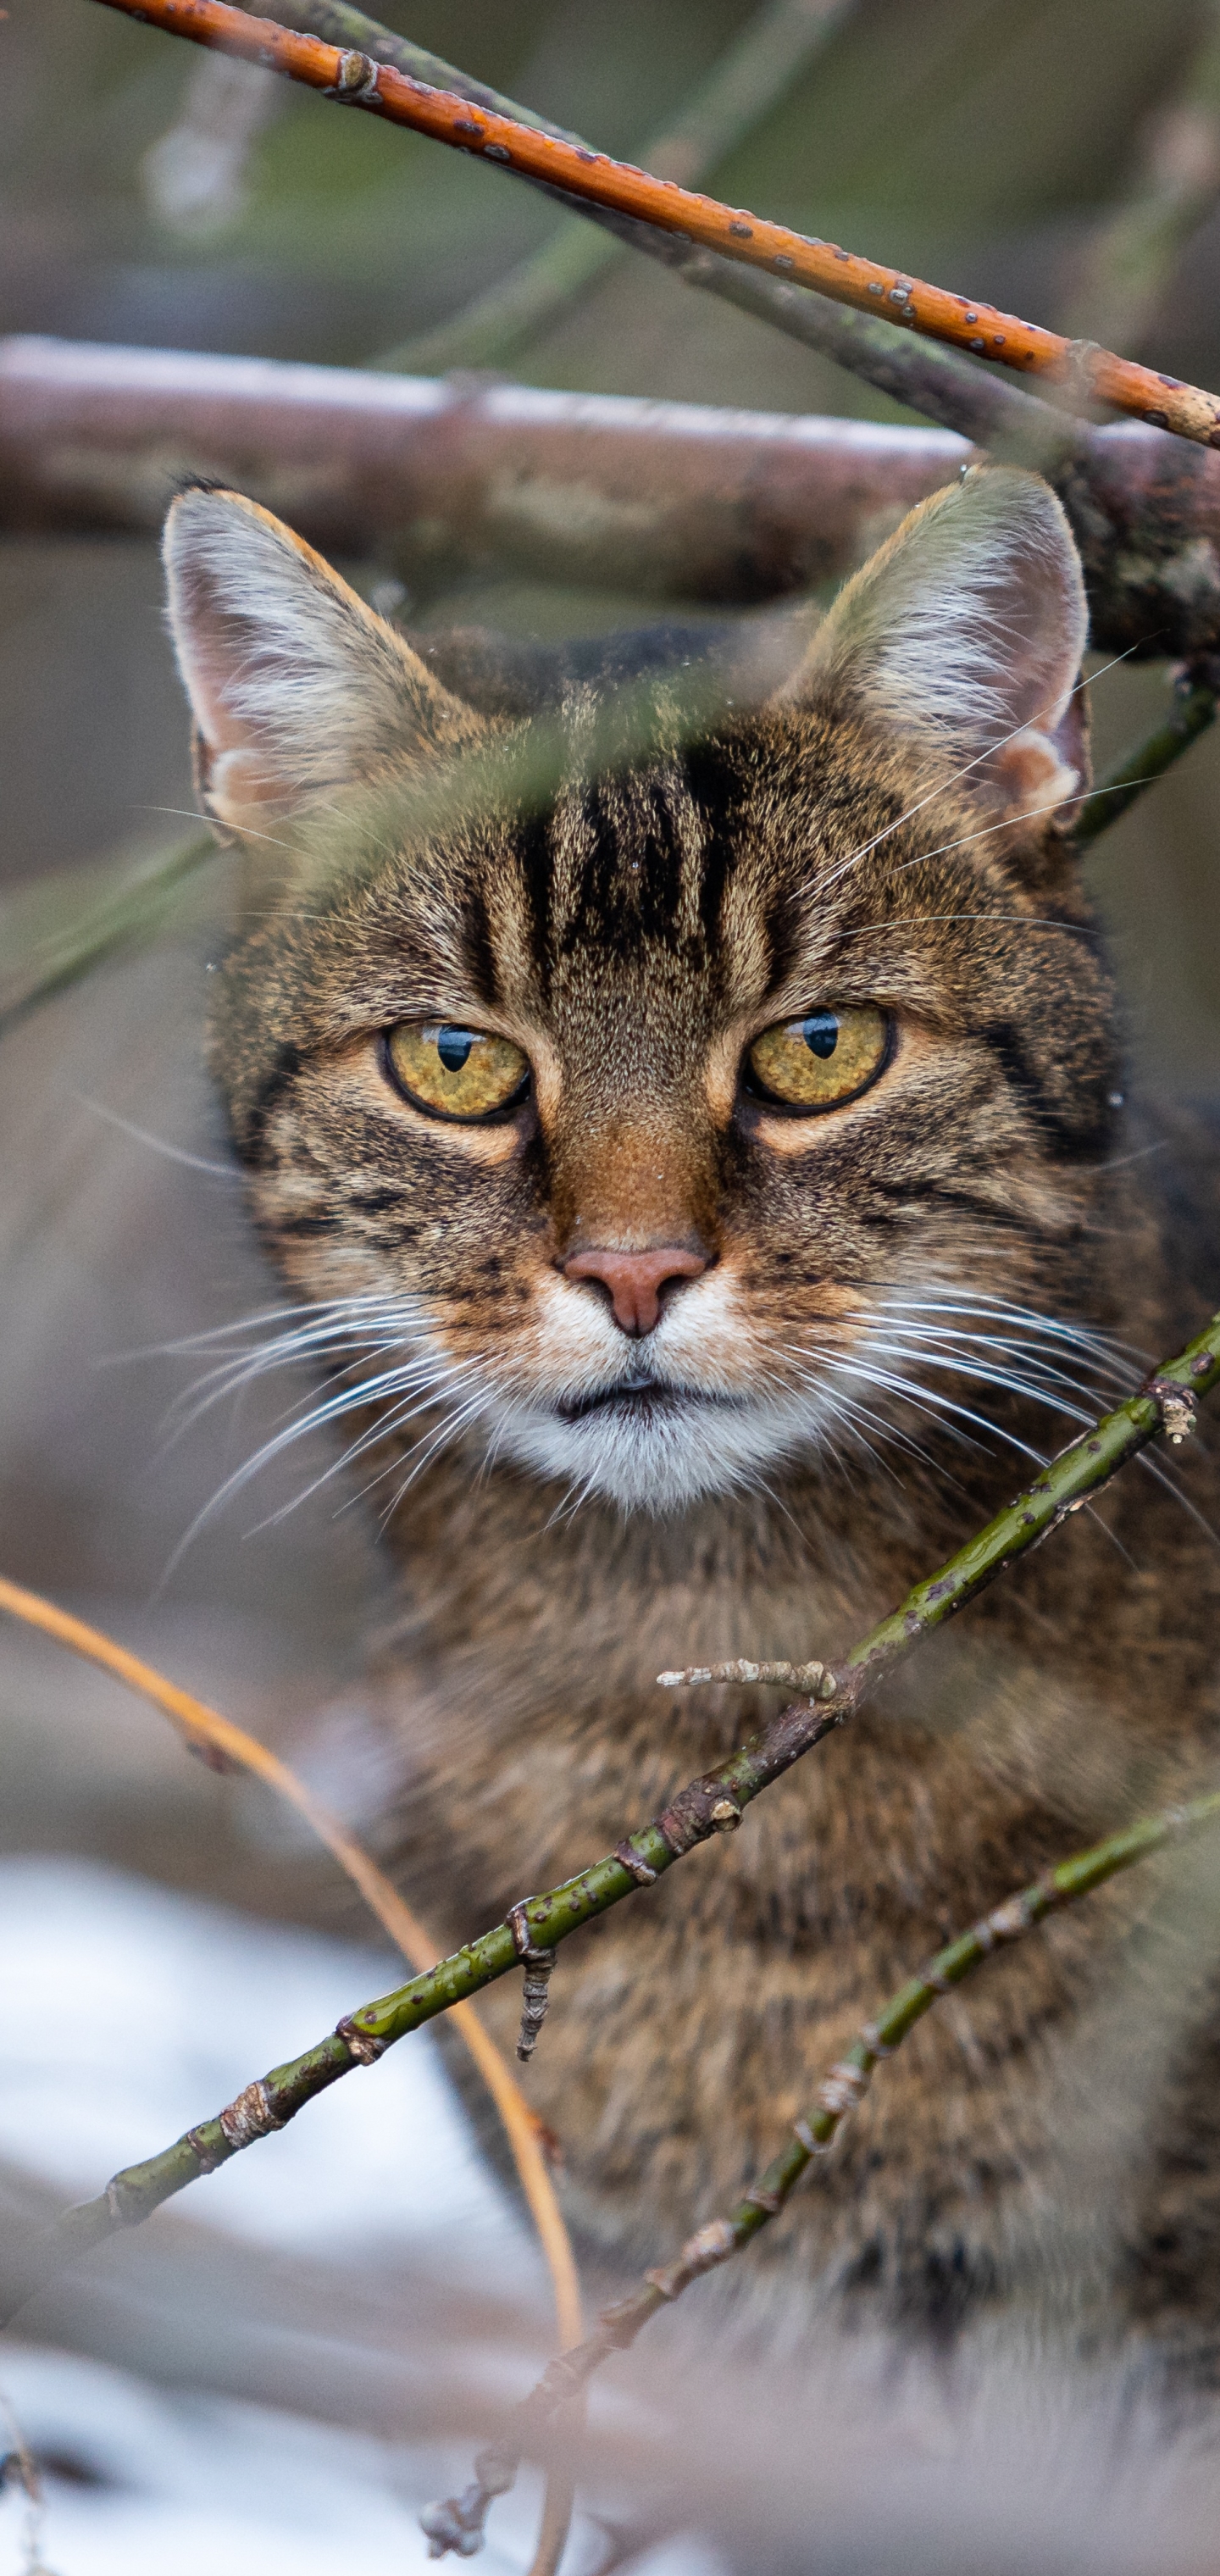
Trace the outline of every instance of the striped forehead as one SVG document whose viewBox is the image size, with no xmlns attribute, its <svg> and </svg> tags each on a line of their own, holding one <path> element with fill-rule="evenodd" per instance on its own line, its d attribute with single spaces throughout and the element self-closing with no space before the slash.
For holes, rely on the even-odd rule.
<svg viewBox="0 0 1220 2576">
<path fill-rule="evenodd" d="M 534 986 L 550 1001 L 574 968 L 585 978 L 598 961 L 624 976 L 682 968 L 705 976 L 716 969 L 726 886 L 736 856 L 731 761 L 701 745 L 698 755 L 678 751 L 645 763 L 566 777 L 550 807 L 518 818 L 506 853 L 511 888 L 502 877 L 498 902 L 490 886 L 492 940 L 509 972 L 528 961 Z"/>
</svg>

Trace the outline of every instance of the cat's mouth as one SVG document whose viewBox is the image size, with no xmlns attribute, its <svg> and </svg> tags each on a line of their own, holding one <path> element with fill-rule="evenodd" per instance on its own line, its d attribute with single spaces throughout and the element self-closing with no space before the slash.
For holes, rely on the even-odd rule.
<svg viewBox="0 0 1220 2576">
<path fill-rule="evenodd" d="M 588 1394 L 558 1400 L 555 1409 L 560 1419 L 570 1424 L 596 1417 L 626 1421 L 643 1426 L 665 1419 L 695 1406 L 740 1409 L 740 1398 L 632 1373 Z"/>
</svg>

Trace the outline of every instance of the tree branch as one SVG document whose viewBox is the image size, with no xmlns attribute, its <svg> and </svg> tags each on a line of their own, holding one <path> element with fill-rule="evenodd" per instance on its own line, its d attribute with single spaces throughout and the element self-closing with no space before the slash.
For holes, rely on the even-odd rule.
<svg viewBox="0 0 1220 2576">
<path fill-rule="evenodd" d="M 414 1969 L 427 1971 L 438 1955 L 428 1931 L 363 1847 L 284 1762 L 248 1732 L 172 1682 L 103 1633 L 36 1594 L 0 1576 L 0 1609 L 107 1671 L 158 1708 L 177 1727 L 186 1745 L 216 1769 L 241 1769 L 260 1779 L 301 1815 L 356 1888 L 374 1916 Z M 455 2007 L 455 2022 L 501 2119 L 552 2280 L 561 2349 L 578 2342 L 582 2331 L 580 2288 L 571 2246 L 540 2143 L 539 2124 L 499 2050 L 468 2003 Z"/>
<path fill-rule="evenodd" d="M 557 2358 L 517 2412 L 515 2432 L 477 2456 L 473 2483 L 462 2495 L 428 2507 L 420 2518 L 434 2559 L 453 2551 L 467 2557 L 481 2548 L 486 2511 L 495 2497 L 511 2488 L 522 2455 L 544 2453 L 563 2416 L 603 2362 L 631 2346 L 652 2316 L 683 2294 L 693 2281 L 728 2260 L 778 2216 L 814 2157 L 827 2152 L 844 2120 L 862 2103 L 878 2063 L 892 2055 L 927 2012 L 1000 1949 L 1013 1946 L 1049 1917 L 1155 1853 L 1220 1823 L 1220 1790 L 1143 1819 L 1048 1871 L 947 1944 L 866 2023 L 856 2043 L 827 2071 L 809 2111 L 794 2122 L 788 2141 L 728 2214 L 701 2225 L 670 2263 L 647 2271 L 636 2289 L 601 2312 L 595 2331 L 580 2347 Z"/>
<path fill-rule="evenodd" d="M 688 1784 L 658 1817 L 618 1844 L 613 1852 L 552 1891 L 520 1901 L 508 1919 L 392 1993 L 355 2010 L 314 2047 L 248 2085 L 219 2115 L 199 2123 L 159 2154 L 116 2175 L 97 2198 L 67 2211 L 31 2253 L 28 2271 L 6 2313 L 12 2315 L 44 2280 L 122 2227 L 139 2224 L 166 2200 L 261 2137 L 283 2127 L 309 2101 L 358 2065 L 371 2064 L 396 2041 L 521 1965 L 521 1929 L 535 1948 L 556 1949 L 571 1933 L 654 1881 L 697 1845 L 739 1826 L 744 1808 L 828 1733 L 848 1722 L 885 1675 L 1031 1547 L 1049 1534 L 1162 1430 L 1177 1444 L 1193 1429 L 1197 1402 L 1220 1381 L 1220 1314 L 1180 1355 L 1156 1371 L 1139 1391 L 1069 1446 L 1007 1507 L 854 1646 L 837 1668 L 814 1663 L 794 1668 L 803 1697 L 791 1702 L 725 1762 Z M 763 1667 L 719 1667 L 722 1677 L 759 1677 Z"/>
<path fill-rule="evenodd" d="M 724 160 L 777 103 L 854 8 L 855 0 L 765 0 L 674 118 L 643 144 L 645 163 L 660 179 L 689 185 Z M 498 364 L 522 339 L 551 325 L 581 293 L 631 246 L 619 236 L 585 225 L 565 229 L 449 319 L 401 344 L 376 362 L 380 367 L 428 373 Z"/>
<path fill-rule="evenodd" d="M 766 268 L 867 313 L 877 303 L 917 334 L 987 358 L 1060 388 L 1079 409 L 1100 402 L 1205 447 L 1220 442 L 1220 398 L 1105 351 L 1003 314 L 869 260 L 666 182 L 484 108 L 473 112 L 468 99 L 422 85 L 393 68 L 229 6 L 227 0 L 102 0 L 102 4 L 205 46 L 255 60 L 331 97 L 655 227 L 748 266 Z"/>
<path fill-rule="evenodd" d="M 440 383 L 272 361 L 18 338 L 0 341 L 0 525 L 21 528 L 157 528 L 181 478 L 226 479 L 284 516 L 320 547 L 388 557 L 409 582 L 507 562 L 539 576 L 702 601 L 753 602 L 839 578 L 859 562 L 865 532 L 946 484 L 973 458 L 967 445 L 936 430 L 574 394 L 501 384 Z M 1068 513 L 1084 564 L 1096 648 L 1193 660 L 1220 647 L 1220 457 L 1131 424 L 1084 431 L 1025 394 L 966 368 L 968 379 L 1070 432 L 1075 445 L 1045 468 Z M 947 353 L 907 340 L 897 355 L 937 370 Z M 834 315 L 850 331 L 875 329 L 853 313 Z"/>
<path fill-rule="evenodd" d="M 1060 412 L 949 349 L 910 340 L 897 325 L 845 310 L 815 292 L 745 270 L 713 252 L 692 248 L 678 237 L 538 181 L 526 180 L 564 208 L 673 272 L 683 283 L 713 295 L 840 365 L 899 402 L 1009 458 L 1033 464 L 1066 453 L 1080 433 Z M 275 0 L 266 14 L 278 24 L 303 27 L 436 87 L 446 89 L 584 150 L 591 149 L 582 137 L 552 123 L 397 35 L 345 0 Z"/>
</svg>

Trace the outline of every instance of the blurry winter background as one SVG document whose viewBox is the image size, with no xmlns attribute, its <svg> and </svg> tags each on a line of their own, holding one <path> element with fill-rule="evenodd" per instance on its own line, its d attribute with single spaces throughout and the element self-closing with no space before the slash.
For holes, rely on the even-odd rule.
<svg viewBox="0 0 1220 2576">
<path fill-rule="evenodd" d="M 378 1799 L 361 1725 L 360 1655 L 384 1586 L 368 1525 L 324 1487 L 277 1520 L 326 1459 L 300 1456 L 178 1542 L 269 1424 L 283 1393 L 185 1425 L 172 1409 L 205 1361 L 176 1347 L 270 1302 L 200 1063 L 208 971 L 223 933 L 223 868 L 196 877 L 151 941 L 9 1025 L 0 1044 L 0 1570 L 69 1604 L 292 1754 L 359 1828 Z M 421 2038 L 41 2300 L 5 2342 L 0 2381 L 50 2469 L 46 2554 L 61 2576 L 229 2568 L 413 2567 L 424 2554 L 413 2511 L 465 2469 L 469 2445 L 443 2442 L 468 2409 L 521 2388 L 547 2341 L 546 2287 L 523 2223 L 479 2164 L 430 2040 Z M 391 349 L 425 373 L 463 353 L 448 324 L 533 249 L 576 224 L 488 169 L 73 0 L 13 0 L 0 15 L 0 331 L 358 365 Z M 46 2208 L 166 2140 L 396 1976 L 343 1885 L 253 1786 L 200 1768 L 146 1707 L 42 1641 L 5 1628 L 0 1708 L 0 2180 L 9 2248 Z M 817 57 L 706 182 L 721 195 L 1212 386 L 1220 379 L 1220 98 L 1198 74 L 1218 18 L 1195 0 L 848 0 Z M 158 849 L 191 804 L 185 719 L 164 635 L 151 539 L 0 535 L 0 945 L 61 929 L 79 903 L 80 872 Z M 638 157 L 752 17 L 743 0 L 382 0 L 389 24 L 608 148 Z M 1211 1085 L 1220 1053 L 1219 741 L 1213 736 L 1099 847 L 1093 870 L 1143 1068 L 1179 1089 Z M 894 406 L 782 338 L 627 256 L 494 362 L 525 383 L 895 420 Z M 490 574 L 417 603 L 425 623 L 472 619 L 548 635 L 632 621 L 642 605 Z M 876 2475 L 853 2492 L 839 2441 L 822 2455 L 828 2551 L 874 2566 Z M 1101 759 L 1144 728 L 1164 699 L 1163 673 L 1114 671 L 1093 692 Z M 1154 2481 L 1138 2515 L 1076 2534 L 1074 2564 L 1139 2565 L 1159 2505 Z M 1148 274 L 1123 270 L 1123 224 L 1155 192 L 1176 214 Z M 534 2487 L 495 2514 L 488 2569 L 524 2564 Z M 1019 2446 L 990 2492 L 1053 2510 L 1044 2441 L 1032 2487 Z M 711 2545 L 688 2537 L 648 2564 L 694 2573 Z M 941 2430 L 914 2414 L 910 2457 L 943 2464 Z M 18 2562 L 20 2509 L 0 2505 L 0 2566 Z M 1210 2540 L 1188 2527 L 1180 2563 L 1214 2566 Z M 690 2523 L 690 2497 L 655 2507 L 656 2529 Z M 574 2566 L 607 2553 L 587 2524 Z"/>
</svg>

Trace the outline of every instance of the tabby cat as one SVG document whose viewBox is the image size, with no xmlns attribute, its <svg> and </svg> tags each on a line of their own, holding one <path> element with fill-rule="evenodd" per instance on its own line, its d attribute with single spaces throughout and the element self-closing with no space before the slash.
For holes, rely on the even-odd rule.
<svg viewBox="0 0 1220 2576">
<path fill-rule="evenodd" d="M 285 526 L 236 492 L 186 490 L 166 529 L 170 612 L 207 814 L 245 854 L 247 895 L 214 1020 L 214 1059 L 259 1231 L 291 1294 L 272 1355 L 313 1358 L 325 1380 L 313 1418 L 338 1422 L 401 1566 L 401 1621 L 377 1668 L 402 1786 L 385 1835 L 425 1913 L 455 1943 L 608 1848 L 747 1733 L 770 1702 L 747 1688 L 659 1690 L 658 1671 L 722 1658 L 834 1655 L 1206 1315 L 1220 1254 L 1195 1127 L 1166 1113 L 1141 1130 L 1125 1105 L 1114 992 L 1067 832 L 1087 768 L 1082 574 L 1063 510 L 1033 474 L 980 468 L 919 507 L 843 591 L 779 691 L 731 704 L 690 654 L 644 652 L 636 679 L 573 667 L 536 695 L 454 680 L 478 655 L 416 650 Z M 1217 1556 L 1205 1427 L 1177 1460 L 1127 1473 L 720 1840 L 563 1949 L 529 2088 L 565 2151 L 565 2207 L 595 2272 L 659 2261 L 756 2174 L 863 2019 L 935 1946 L 1052 1861 L 1155 1802 L 1215 1778 Z M 1210 1955 L 1156 1873 L 1117 1885 L 994 1966 L 926 2022 L 773 2231 L 693 2297 L 753 2319 L 829 2313 L 918 2341 L 1058 2290 L 1088 2330 L 1143 2336 L 1209 2370 L 1220 2316 L 1220 2201 Z M 520 1985 L 506 1980 L 485 2000 L 488 2022 L 511 2051 Z"/>
</svg>

